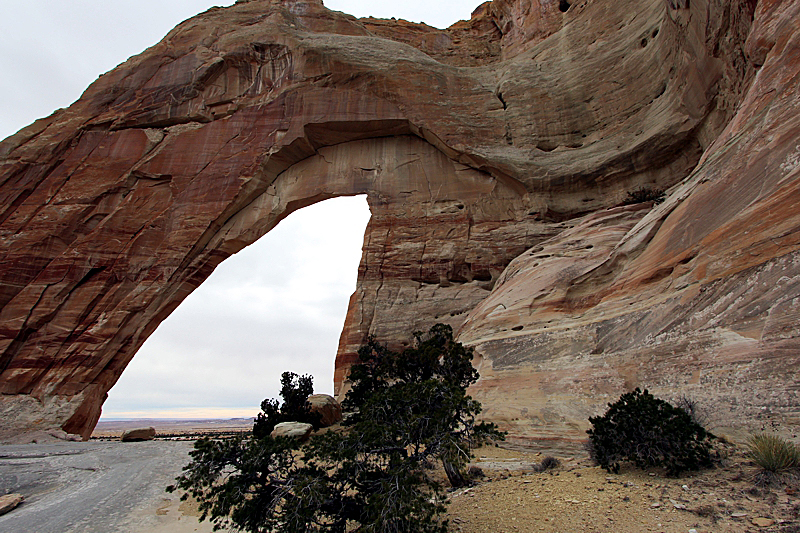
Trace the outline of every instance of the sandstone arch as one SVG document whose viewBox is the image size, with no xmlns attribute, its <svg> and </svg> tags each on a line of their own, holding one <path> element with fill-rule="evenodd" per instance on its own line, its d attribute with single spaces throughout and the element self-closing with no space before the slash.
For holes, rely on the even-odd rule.
<svg viewBox="0 0 800 533">
<path fill-rule="evenodd" d="M 796 2 L 625 0 L 617 3 L 575 2 L 563 13 L 555 1 L 499 0 L 479 6 L 472 18 L 444 31 L 397 21 L 361 20 L 326 10 L 319 0 L 247 0 L 225 9 L 213 9 L 179 25 L 160 43 L 100 78 L 75 104 L 29 126 L 0 144 L 0 397 L 5 433 L 55 425 L 87 436 L 100 412 L 103 396 L 149 333 L 225 258 L 259 237 L 290 211 L 331 196 L 367 193 L 373 215 L 337 361 L 339 381 L 353 349 L 370 331 L 388 342 L 403 343 L 406 331 L 444 320 L 460 327 L 460 338 L 478 347 L 487 378 L 479 391 L 506 424 L 524 435 L 579 436 L 584 416 L 626 385 L 653 382 L 669 391 L 664 372 L 639 371 L 644 360 L 659 365 L 679 349 L 698 365 L 673 365 L 683 384 L 712 389 L 732 407 L 735 386 L 720 377 L 740 363 L 743 344 L 772 361 L 735 383 L 774 383 L 780 400 L 753 396 L 754 406 L 779 406 L 781 417 L 797 411 L 798 399 L 792 388 L 797 328 L 791 324 L 796 285 L 782 286 L 779 306 L 740 298 L 707 321 L 697 319 L 747 277 L 770 271 L 792 280 L 797 270 L 796 127 Z M 655 210 L 616 207 L 628 191 L 644 185 L 674 189 L 667 202 Z M 520 383 L 548 395 L 525 394 L 536 413 L 524 421 L 499 407 L 516 405 Z M 570 372 L 571 357 L 586 358 L 585 368 L 611 368 L 601 387 L 590 372 Z M 670 334 L 677 340 L 665 353 L 654 345 Z M 546 384 L 562 370 L 578 381 Z M 640 338 L 637 327 L 652 308 L 657 310 Z M 718 199 L 727 190 L 736 190 L 729 203 Z"/>
<path fill-rule="evenodd" d="M 349 328 L 339 352 L 344 364 L 369 333 L 376 333 L 388 340 L 404 341 L 409 326 L 423 327 L 430 322 L 430 314 L 464 313 L 487 295 L 492 280 L 512 258 L 528 247 L 543 224 L 528 220 L 526 198 L 489 175 L 453 161 L 431 145 L 415 136 L 402 135 L 345 142 L 323 148 L 280 173 L 264 190 L 252 194 L 211 234 L 197 230 L 201 244 L 180 234 L 188 230 L 185 213 L 192 211 L 191 199 L 203 194 L 204 185 L 183 194 L 190 201 L 178 203 L 155 219 L 146 238 L 136 232 L 105 265 L 102 250 L 114 245 L 113 235 L 120 231 L 113 218 L 97 227 L 91 242 L 83 243 L 86 261 L 59 261 L 55 282 L 47 282 L 35 308 L 49 320 L 40 327 L 31 316 L 26 322 L 35 332 L 17 343 L 48 343 L 55 354 L 47 368 L 18 362 L 5 365 L 4 391 L 48 400 L 72 396 L 69 401 L 54 407 L 65 430 L 75 432 L 94 427 L 105 392 L 114 384 L 133 355 L 153 330 L 223 259 L 258 239 L 294 210 L 336 196 L 366 194 L 373 215 L 366 234 L 365 259 L 358 292 L 351 301 Z M 149 159 L 135 170 L 136 185 L 125 195 L 137 209 L 162 202 L 175 180 L 161 152 L 152 151 Z M 433 291 L 418 287 L 422 283 L 446 294 L 444 303 L 425 300 Z M 114 279 L 120 256 L 124 256 L 127 276 L 139 279 Z M 180 264 L 169 258 L 179 246 L 187 250 Z M 510 220 L 523 223 L 510 231 L 505 227 Z M 112 150 L 101 152 L 104 164 Z M 12 302 L 28 297 L 24 290 Z M 376 306 L 376 301 L 389 302 L 389 307 Z M 5 357 L 16 356 L 11 345 Z"/>
</svg>

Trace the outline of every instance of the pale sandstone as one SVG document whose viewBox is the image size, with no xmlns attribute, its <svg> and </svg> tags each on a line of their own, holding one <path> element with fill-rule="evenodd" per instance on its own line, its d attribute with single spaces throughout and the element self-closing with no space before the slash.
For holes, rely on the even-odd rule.
<svg viewBox="0 0 800 533">
<path fill-rule="evenodd" d="M 311 424 L 298 422 L 283 422 L 276 425 L 270 435 L 272 437 L 285 437 L 296 438 L 302 441 L 307 440 L 313 431 L 313 427 Z"/>
<path fill-rule="evenodd" d="M 480 6 L 471 19 L 444 30 L 398 21 L 361 20 L 325 9 L 318 0 L 254 0 L 208 11 L 177 26 L 163 41 L 98 79 L 76 103 L 0 142 L 0 409 L 3 414 L 0 436 L 59 427 L 88 439 L 108 390 L 155 327 L 226 258 L 259 238 L 294 210 L 333 196 L 366 194 L 372 212 L 357 281 L 337 354 L 336 387 L 341 390 L 357 347 L 371 334 L 396 349 L 408 344 L 410 333 L 444 321 L 458 329 L 459 339 L 475 347 L 483 377 L 474 390 L 487 411 L 520 438 L 580 439 L 588 417 L 629 386 L 649 386 L 662 395 L 686 392 L 713 403 L 721 417 L 743 424 L 770 420 L 798 424 L 798 177 L 800 165 L 798 2 L 738 0 L 575 2 L 563 13 L 556 1 L 500 0 Z M 628 191 L 644 186 L 672 189 L 662 205 L 618 208 Z"/>
</svg>

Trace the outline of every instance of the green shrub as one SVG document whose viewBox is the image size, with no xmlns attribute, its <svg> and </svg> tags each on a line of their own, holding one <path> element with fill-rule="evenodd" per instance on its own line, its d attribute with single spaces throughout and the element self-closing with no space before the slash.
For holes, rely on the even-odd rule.
<svg viewBox="0 0 800 533">
<path fill-rule="evenodd" d="M 757 484 L 766 485 L 780 481 L 794 469 L 800 467 L 800 448 L 791 442 L 776 435 L 762 433 L 751 435 L 747 443 L 748 455 L 760 469 L 756 477 Z"/>
<path fill-rule="evenodd" d="M 557 468 L 561 466 L 561 462 L 556 458 L 552 456 L 546 456 L 542 461 L 533 468 L 535 472 L 543 472 L 547 470 Z"/>
<path fill-rule="evenodd" d="M 654 189 L 647 187 L 643 187 L 634 191 L 629 191 L 626 198 L 623 202 L 623 205 L 629 205 L 651 201 L 656 205 L 662 203 L 666 197 L 666 193 L 660 189 Z"/>
<path fill-rule="evenodd" d="M 319 429 L 321 422 L 321 414 L 311 412 L 310 407 L 307 402 L 308 397 L 313 394 L 313 379 L 311 375 L 300 376 L 292 372 L 287 371 L 282 374 L 281 381 L 282 387 L 280 393 L 283 402 L 280 406 L 276 399 L 267 399 L 263 400 L 260 407 L 262 412 L 258 414 L 253 427 L 253 435 L 257 438 L 262 438 L 270 435 L 276 425 L 283 422 L 299 422 L 312 424 L 315 429 Z"/>
<path fill-rule="evenodd" d="M 472 350 L 453 340 L 451 327 L 437 323 L 427 334 L 415 334 L 415 347 L 400 354 L 389 350 L 372 339 L 359 350 L 360 363 L 351 368 L 352 387 L 342 404 L 351 415 L 344 423 L 345 431 L 314 435 L 307 443 L 285 437 L 257 436 L 220 441 L 199 439 L 190 453 L 192 460 L 168 491 L 183 490 L 198 500 L 202 520 L 210 517 L 216 529 L 229 527 L 253 533 L 344 533 L 353 531 L 376 533 L 447 533 L 448 526 L 441 516 L 445 509 L 443 487 L 430 474 L 428 465 L 440 460 L 453 486 L 469 481 L 465 471 L 473 449 L 487 440 L 504 437 L 492 424 L 476 421 L 481 406 L 465 392 L 479 377 L 472 365 Z M 285 390 L 281 393 L 286 403 L 303 407 L 308 387 L 284 373 Z"/>
<path fill-rule="evenodd" d="M 618 473 L 621 461 L 631 461 L 638 467 L 665 467 L 667 475 L 674 476 L 686 470 L 695 470 L 712 465 L 711 454 L 711 440 L 714 436 L 695 422 L 687 412 L 651 395 L 647 390 L 643 392 L 638 388 L 631 392 L 623 394 L 617 402 L 613 403 L 602 417 L 593 417 L 588 420 L 593 425 L 587 432 L 589 436 L 589 451 L 595 462 L 608 471 Z"/>
</svg>

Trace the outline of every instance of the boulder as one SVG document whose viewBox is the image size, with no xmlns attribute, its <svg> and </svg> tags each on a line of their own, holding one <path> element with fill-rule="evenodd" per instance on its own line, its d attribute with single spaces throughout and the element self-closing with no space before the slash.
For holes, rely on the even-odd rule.
<svg viewBox="0 0 800 533">
<path fill-rule="evenodd" d="M 15 508 L 24 501 L 24 495 L 13 493 L 0 496 L 0 516 L 7 513 Z"/>
<path fill-rule="evenodd" d="M 156 435 L 156 431 L 154 427 L 149 427 L 147 428 L 141 428 L 126 430 L 122 435 L 120 440 L 123 442 L 144 441 L 154 439 Z"/>
<path fill-rule="evenodd" d="M 341 404 L 336 399 L 329 395 L 325 394 L 310 395 L 307 401 L 310 407 L 312 413 L 319 413 L 321 417 L 320 423 L 322 427 L 328 427 L 342 421 L 343 417 Z"/>
<path fill-rule="evenodd" d="M 302 441 L 307 440 L 313 430 L 313 426 L 311 424 L 298 422 L 284 422 L 277 424 L 271 433 L 271 437 L 290 437 L 297 438 Z"/>
</svg>

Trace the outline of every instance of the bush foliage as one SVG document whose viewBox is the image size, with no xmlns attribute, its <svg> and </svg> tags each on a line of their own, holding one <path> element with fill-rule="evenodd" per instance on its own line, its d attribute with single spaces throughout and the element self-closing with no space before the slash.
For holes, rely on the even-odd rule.
<svg viewBox="0 0 800 533">
<path fill-rule="evenodd" d="M 276 425 L 283 422 L 300 422 L 312 424 L 315 429 L 319 429 L 321 420 L 319 413 L 312 413 L 307 402 L 308 397 L 313 394 L 313 379 L 311 375 L 300 376 L 291 372 L 283 372 L 281 379 L 282 386 L 280 394 L 284 402 L 279 406 L 278 401 L 274 399 L 267 399 L 263 400 L 260 407 L 262 412 L 258 414 L 253 427 L 253 433 L 255 437 L 260 438 L 270 435 Z"/>
<path fill-rule="evenodd" d="M 557 468 L 561 466 L 561 462 L 556 458 L 552 456 L 547 456 L 538 464 L 534 465 L 533 470 L 536 472 L 544 472 L 548 470 Z"/>
<path fill-rule="evenodd" d="M 466 395 L 465 388 L 479 378 L 471 364 L 472 352 L 453 340 L 451 327 L 438 324 L 425 335 L 415 333 L 415 347 L 398 354 L 372 340 L 359 350 L 360 363 L 351 368 L 352 387 L 342 406 L 353 413 L 345 423 L 346 430 L 313 436 L 306 445 L 292 439 L 264 435 L 221 441 L 200 439 L 191 453 L 192 461 L 169 490 L 184 489 L 200 502 L 201 519 L 211 518 L 216 528 L 232 526 L 248 532 L 304 533 L 309 532 L 343 533 L 356 530 L 365 533 L 446 533 L 448 524 L 439 519 L 444 509 L 442 487 L 425 472 L 432 460 L 441 461 L 453 484 L 464 481 L 463 471 L 474 447 L 491 438 L 504 438 L 492 424 L 475 422 L 481 405 Z"/>
<path fill-rule="evenodd" d="M 610 472 L 619 473 L 620 461 L 631 461 L 638 467 L 664 467 L 668 475 L 677 475 L 686 470 L 694 470 L 712 465 L 711 454 L 711 441 L 713 435 L 697 424 L 687 412 L 653 396 L 646 390 L 635 389 L 631 392 L 623 394 L 617 402 L 611 404 L 603 416 L 589 418 L 592 427 L 588 430 L 591 457 L 602 467 Z"/>
</svg>

